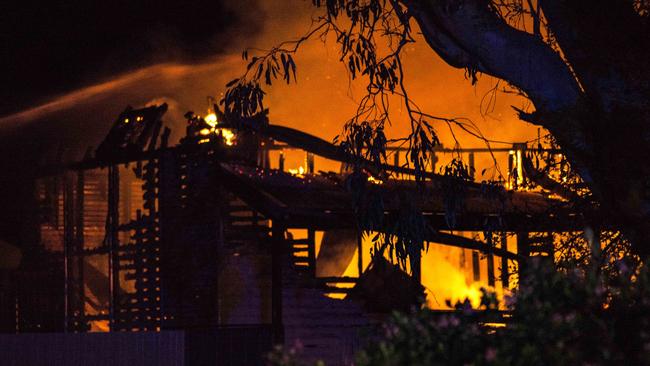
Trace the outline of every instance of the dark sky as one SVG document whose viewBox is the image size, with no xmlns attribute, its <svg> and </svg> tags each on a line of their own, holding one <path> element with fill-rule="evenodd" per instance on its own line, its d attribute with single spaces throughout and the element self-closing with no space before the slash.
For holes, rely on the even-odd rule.
<svg viewBox="0 0 650 366">
<path fill-rule="evenodd" d="M 66 0 L 60 1 L 22 0 L 18 1 L 3 1 L 0 7 L 0 71 L 0 116 L 22 109 L 55 95 L 137 67 L 165 61 L 191 61 L 219 53 L 237 36 L 246 36 L 259 31 L 262 15 L 254 5 L 257 0 Z"/>
<path fill-rule="evenodd" d="M 111 79 L 130 70 L 165 62 L 197 62 L 204 58 L 215 56 L 225 50 L 239 48 L 238 40 L 259 33 L 266 15 L 256 6 L 260 0 L 26 0 L 0 0 L 0 117 L 42 103 L 62 94 Z M 80 115 L 71 115 L 71 111 L 46 116 L 47 120 L 19 129 L 8 128 L 0 129 L 0 208 L 0 239 L 20 244 L 23 233 L 30 233 L 29 221 L 24 214 L 30 211 L 31 179 L 40 172 L 39 167 L 46 163 L 43 158 L 52 157 L 59 147 L 73 151 L 80 146 L 84 149 L 94 142 L 86 142 L 94 135 L 104 136 L 117 112 L 113 111 L 110 117 L 97 117 L 97 111 L 90 110 Z M 101 121 L 88 122 L 90 113 Z M 127 105 L 122 101 L 113 108 L 122 109 Z"/>
</svg>

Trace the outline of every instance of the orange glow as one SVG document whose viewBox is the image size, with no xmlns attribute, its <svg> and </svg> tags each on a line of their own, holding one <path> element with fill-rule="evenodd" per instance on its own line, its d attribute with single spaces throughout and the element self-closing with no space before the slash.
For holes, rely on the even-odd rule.
<svg viewBox="0 0 650 366">
<path fill-rule="evenodd" d="M 522 154 L 522 150 L 510 150 L 508 153 L 510 161 L 512 162 L 512 171 L 507 171 L 508 179 L 506 183 L 506 188 L 509 189 L 522 188 L 521 186 L 523 182 L 523 175 Z"/>
<path fill-rule="evenodd" d="M 90 324 L 91 327 L 90 331 L 93 332 L 109 332 L 110 328 L 109 321 L 105 320 L 98 320 L 94 321 L 91 321 Z"/>
<path fill-rule="evenodd" d="M 288 172 L 293 175 L 299 177 L 304 177 L 305 171 L 304 167 L 302 166 L 301 166 L 296 169 L 288 169 Z"/>
<path fill-rule="evenodd" d="M 127 104 L 138 105 L 167 102 L 170 107 L 164 121 L 178 131 L 183 131 L 185 111 L 202 109 L 205 96 L 223 92 L 224 85 L 246 69 L 239 55 L 243 44 L 264 49 L 303 33 L 309 26 L 313 9 L 309 2 L 295 0 L 281 6 L 272 1 L 260 2 L 261 12 L 267 14 L 266 32 L 254 39 L 247 39 L 228 52 L 198 64 L 181 64 L 169 63 L 150 66 L 58 97 L 46 103 L 0 119 L 0 126 L 16 126 L 51 117 L 63 112 L 69 115 L 97 116 L 95 129 L 101 130 L 113 121 L 113 117 Z M 465 78 L 464 71 L 448 66 L 432 51 L 414 28 L 417 42 L 406 47 L 403 59 L 406 85 L 411 96 L 422 110 L 444 117 L 460 117 L 472 120 L 489 139 L 517 142 L 537 138 L 537 127 L 519 121 L 510 106 L 531 110 L 530 103 L 521 97 L 502 93 L 495 94 L 492 103 L 491 91 L 499 89 L 496 80 L 482 75 L 475 87 Z M 268 89 L 265 101 L 271 123 L 293 127 L 329 141 L 342 131 L 343 123 L 355 114 L 358 102 L 366 90 L 361 80 L 350 81 L 339 61 L 338 46 L 329 39 L 327 43 L 307 42 L 296 56 L 299 84 L 276 83 Z M 461 263 L 462 250 L 435 245 L 423 256 L 422 281 L 427 290 L 427 305 L 433 308 L 446 308 L 445 300 L 463 300 L 466 296 L 476 306 L 485 281 L 474 282 L 470 275 L 471 268 Z M 402 137 L 409 133 L 405 106 L 399 98 L 390 98 L 393 124 L 385 128 L 388 139 Z M 208 113 L 203 120 L 212 128 L 201 129 L 200 136 L 220 134 L 228 147 L 236 144 L 236 135 L 232 130 L 219 128 L 216 114 Z M 457 131 L 455 136 L 462 147 L 484 147 L 483 143 L 461 131 Z M 445 147 L 455 146 L 454 138 L 445 124 L 435 125 Z M 476 172 L 494 165 L 490 154 L 476 154 Z M 367 237 L 363 239 L 363 268 L 368 266 L 372 244 Z M 344 276 L 358 276 L 356 255 L 348 264 Z M 508 153 L 494 154 L 506 178 Z M 303 151 L 288 150 L 286 161 L 302 159 Z M 437 168 L 451 161 L 452 153 L 440 153 Z M 293 175 L 304 177 L 306 169 L 302 166 L 287 170 Z M 328 163 L 327 168 L 322 168 L 317 157 L 316 170 L 338 169 L 339 163 Z M 489 169 L 485 176 L 477 175 L 477 180 L 496 178 Z M 521 162 L 521 152 L 512 150 L 517 162 Z M 517 164 L 518 184 L 524 175 Z M 382 184 L 381 180 L 369 177 L 369 183 Z M 202 138 L 198 143 L 208 143 L 210 138 Z M 404 163 L 406 157 L 402 154 L 400 162 Z"/>
<path fill-rule="evenodd" d="M 215 113 L 210 113 L 204 118 L 205 121 L 210 127 L 214 128 L 218 124 L 217 117 Z"/>
<path fill-rule="evenodd" d="M 221 135 L 224 139 L 225 142 L 227 146 L 232 146 L 234 145 L 236 140 L 236 136 L 232 130 L 223 128 L 222 129 L 218 129 L 216 130 L 220 131 Z"/>
<path fill-rule="evenodd" d="M 471 267 L 468 269 L 461 259 L 470 255 L 471 251 L 431 243 L 428 252 L 422 254 L 422 269 L 421 280 L 426 292 L 426 306 L 432 309 L 449 309 L 446 303 L 448 299 L 452 305 L 458 302 L 462 302 L 467 298 L 471 303 L 473 307 L 478 307 L 481 299 L 481 288 L 489 288 L 483 278 L 479 281 L 472 281 Z M 373 244 L 371 239 L 376 233 L 364 236 L 362 241 L 363 253 L 363 265 L 364 271 L 369 266 Z M 350 261 L 343 275 L 345 277 L 358 277 L 358 252 Z M 498 287 L 489 289 L 495 291 L 499 299 L 503 298 L 503 293 L 509 291 Z M 344 299 L 345 294 L 326 294 L 329 298 Z M 349 288 L 352 284 L 346 283 L 333 285 L 340 288 Z M 497 275 L 499 271 L 495 268 Z M 411 270 L 407 266 L 407 271 Z"/>
<path fill-rule="evenodd" d="M 427 300 L 427 306 L 433 309 L 447 308 L 446 301 L 448 300 L 453 304 L 469 299 L 473 307 L 479 307 L 481 294 L 480 288 L 485 286 L 483 283 L 470 281 L 468 274 L 452 262 L 453 253 L 458 258 L 462 249 L 452 248 L 446 248 L 439 246 L 433 245 L 427 253 L 423 253 L 422 258 L 422 285 L 426 288 Z"/>
<path fill-rule="evenodd" d="M 111 116 L 117 115 L 125 105 L 143 106 L 152 101 L 167 102 L 171 107 L 164 121 L 183 129 L 183 114 L 189 110 L 203 110 L 205 96 L 212 95 L 218 100 L 224 91 L 224 84 L 246 70 L 240 56 L 243 45 L 265 49 L 286 39 L 292 39 L 309 28 L 313 9 L 309 2 L 294 0 L 281 4 L 263 1 L 259 5 L 267 15 L 264 33 L 236 44 L 230 51 L 198 64 L 159 64 L 137 70 L 58 97 L 44 104 L 0 119 L 0 126 L 14 126 L 40 119 L 44 119 L 66 110 L 71 115 L 91 115 L 98 116 L 94 123 L 111 123 Z M 440 60 L 419 35 L 417 42 L 405 48 L 404 58 L 405 82 L 411 96 L 423 110 L 445 117 L 461 117 L 470 119 L 478 125 L 488 138 L 510 141 L 525 141 L 536 137 L 537 127 L 519 122 L 510 105 L 530 111 L 529 103 L 521 97 L 501 93 L 495 96 L 494 103 L 487 103 L 497 81 L 483 75 L 475 87 L 465 78 L 464 70 L 454 69 Z M 355 114 L 357 103 L 365 91 L 364 83 L 358 80 L 350 82 L 339 60 L 338 47 L 332 39 L 325 45 L 318 41 L 305 43 L 296 56 L 299 83 L 288 85 L 277 83 L 268 89 L 264 105 L 270 109 L 269 117 L 272 123 L 290 126 L 318 136 L 329 141 L 342 131 L 343 123 Z M 405 107 L 397 97 L 390 102 L 393 113 L 393 123 L 385 129 L 389 138 L 405 136 L 409 128 L 405 120 Z M 453 147 L 453 139 L 444 123 L 437 126 L 441 141 L 448 147 Z M 463 147 L 482 146 L 481 142 L 459 131 L 457 137 Z M 477 165 L 491 165 L 489 155 L 477 156 Z M 208 114 L 205 121 L 212 125 L 213 118 Z"/>
<path fill-rule="evenodd" d="M 235 145 L 236 141 L 236 134 L 230 129 L 216 127 L 220 124 L 215 113 L 210 112 L 202 119 L 210 127 L 203 128 L 199 130 L 198 134 L 207 138 L 200 139 L 197 143 L 202 144 L 210 141 L 209 136 L 214 136 L 216 135 L 221 137 L 227 146 L 231 146 Z"/>
</svg>

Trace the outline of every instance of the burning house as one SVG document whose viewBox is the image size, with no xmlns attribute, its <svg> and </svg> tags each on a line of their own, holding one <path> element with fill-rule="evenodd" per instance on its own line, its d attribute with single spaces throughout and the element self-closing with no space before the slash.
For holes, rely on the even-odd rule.
<svg viewBox="0 0 650 366">
<path fill-rule="evenodd" d="M 116 120 L 100 145 L 72 162 L 64 162 L 53 152 L 21 189 L 29 199 L 20 203 L 21 234 L 0 243 L 4 255 L 0 294 L 0 356 L 12 364 L 99 364 L 239 365 L 264 364 L 263 357 L 273 344 L 302 344 L 304 358 L 326 360 L 328 365 L 347 365 L 366 334 L 392 309 L 407 309 L 422 299 L 433 264 L 414 252 L 405 272 L 380 256 L 371 257 L 364 231 L 381 229 L 360 222 L 355 208 L 381 200 L 381 219 L 396 226 L 403 217 L 406 198 L 416 196 L 415 209 L 426 223 L 425 241 L 459 249 L 458 264 L 473 282 L 507 290 L 511 273 L 523 257 L 553 255 L 552 236 L 538 233 L 571 230 L 579 226 L 579 217 L 563 208 L 561 202 L 534 193 L 495 188 L 490 195 L 480 183 L 463 182 L 464 199 L 454 203 L 453 232 L 449 231 L 450 215 L 445 190 L 454 182 L 430 172 L 425 192 L 412 179 L 374 179 L 365 175 L 363 194 L 351 191 L 348 173 L 342 172 L 317 172 L 316 157 L 346 165 L 353 159 L 336 145 L 294 129 L 270 124 L 264 114 L 247 121 L 228 121 L 216 112 L 203 117 L 188 113 L 186 134 L 176 146 L 169 143 L 170 129 L 163 124 L 166 104 L 137 109 L 127 108 Z M 516 232 L 511 238 L 484 242 L 458 232 Z M 286 154 L 305 154 L 305 164 L 300 170 L 289 171 L 285 165 Z M 414 173 L 399 163 L 399 149 L 395 149 L 395 163 L 382 168 L 406 178 Z M 506 148 L 516 166 L 521 152 Z"/>
</svg>

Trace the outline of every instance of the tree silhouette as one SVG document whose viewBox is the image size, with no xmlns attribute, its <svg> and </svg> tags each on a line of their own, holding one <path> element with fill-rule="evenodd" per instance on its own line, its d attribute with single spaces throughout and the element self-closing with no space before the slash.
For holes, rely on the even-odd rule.
<svg viewBox="0 0 650 366">
<path fill-rule="evenodd" d="M 475 83 L 482 73 L 502 80 L 533 103 L 534 111 L 518 110 L 519 118 L 547 129 L 591 194 L 597 213 L 590 216 L 595 220 L 621 230 L 631 242 L 636 253 L 643 256 L 650 254 L 650 245 L 646 245 L 645 238 L 650 236 L 650 166 L 646 158 L 650 153 L 650 70 L 647 63 L 650 58 L 650 1 L 643 0 L 312 0 L 314 6 L 323 10 L 308 33 L 298 40 L 283 43 L 260 56 L 249 58 L 247 51 L 243 55 L 249 62 L 247 73 L 229 84 L 229 90 L 222 102 L 228 114 L 251 115 L 263 110 L 263 84 L 271 84 L 275 79 L 289 82 L 296 77 L 296 66 L 292 57 L 304 40 L 334 34 L 340 47 L 340 58 L 347 66 L 351 78 L 365 80 L 366 92 L 355 115 L 345 125 L 345 133 L 339 142 L 352 153 L 363 154 L 370 159 L 380 159 L 387 140 L 383 135 L 383 127 L 390 119 L 387 95 L 402 96 L 408 112 L 412 132 L 404 139 L 409 145 L 409 161 L 418 172 L 423 171 L 432 150 L 439 143 L 433 123 L 444 122 L 483 138 L 477 128 L 467 121 L 442 118 L 420 110 L 403 83 L 403 67 L 400 56 L 404 46 L 415 41 L 414 33 L 421 32 L 426 43 L 449 65 L 464 69 L 470 82 Z"/>
</svg>

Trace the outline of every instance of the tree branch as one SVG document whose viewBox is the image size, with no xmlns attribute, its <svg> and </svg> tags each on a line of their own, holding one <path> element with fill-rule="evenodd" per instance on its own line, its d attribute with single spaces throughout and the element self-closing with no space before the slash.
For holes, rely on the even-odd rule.
<svg viewBox="0 0 650 366">
<path fill-rule="evenodd" d="M 557 53 L 537 37 L 509 26 L 490 8 L 488 0 L 427 0 L 423 1 L 403 0 L 409 9 L 409 13 L 416 19 L 427 41 L 445 60 L 454 59 L 453 66 L 471 68 L 508 81 L 528 95 L 538 109 L 549 111 L 555 111 L 574 106 L 580 98 L 580 89 L 577 82 L 566 65 Z"/>
<path fill-rule="evenodd" d="M 544 173 L 537 170 L 528 156 L 522 156 L 522 165 L 525 175 L 531 179 L 535 183 L 545 189 L 571 202 L 580 202 L 583 200 L 576 192 L 572 191 L 564 185 L 552 179 Z"/>
</svg>

